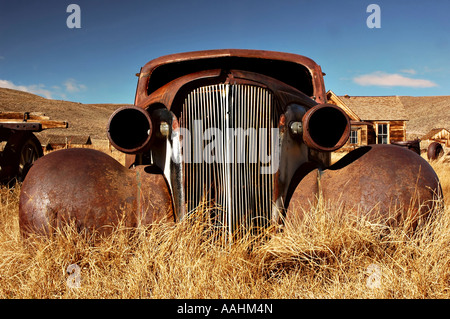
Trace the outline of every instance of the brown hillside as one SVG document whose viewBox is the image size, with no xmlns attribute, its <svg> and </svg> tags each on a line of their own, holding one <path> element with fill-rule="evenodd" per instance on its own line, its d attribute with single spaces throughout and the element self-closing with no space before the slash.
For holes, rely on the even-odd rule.
<svg viewBox="0 0 450 319">
<path fill-rule="evenodd" d="M 41 141 L 48 135 L 76 136 L 83 135 L 90 135 L 92 139 L 107 140 L 106 129 L 108 119 L 113 111 L 123 105 L 113 104 L 87 104 L 58 100 L 51 100 L 32 94 L 25 92 L 3 88 L 0 88 L 0 112 L 12 111 L 21 112 L 41 112 L 50 117 L 51 120 L 68 121 L 70 127 L 66 129 L 56 129 L 46 130 L 37 134 Z"/>
<path fill-rule="evenodd" d="M 420 138 L 434 128 L 445 128 L 450 129 L 450 96 L 425 96 L 419 97 L 403 96 L 399 96 L 409 118 L 407 125 L 407 135 Z"/>
</svg>

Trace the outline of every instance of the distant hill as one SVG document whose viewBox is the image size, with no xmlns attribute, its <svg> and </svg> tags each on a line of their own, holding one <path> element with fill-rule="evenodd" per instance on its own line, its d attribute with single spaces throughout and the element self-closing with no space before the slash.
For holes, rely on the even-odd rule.
<svg viewBox="0 0 450 319">
<path fill-rule="evenodd" d="M 47 99 L 36 95 L 25 92 L 3 88 L 0 88 L 0 111 L 37 112 L 42 112 L 53 120 L 69 121 L 69 129 L 53 129 L 44 131 L 38 134 L 39 138 L 44 137 L 49 134 L 66 136 L 71 135 L 90 135 L 92 139 L 107 140 L 106 127 L 109 118 L 112 113 L 123 104 L 85 104 L 73 102 Z M 407 134 L 408 138 L 421 137 L 433 128 L 450 128 L 450 96 L 425 96 L 421 97 L 399 96 L 399 97 L 405 108 L 409 120 L 407 123 Z"/>
<path fill-rule="evenodd" d="M 52 129 L 36 134 L 41 140 L 49 134 L 66 136 L 75 135 L 90 135 L 92 139 L 107 140 L 106 129 L 107 123 L 110 116 L 113 112 L 124 104 L 87 104 L 58 100 L 47 99 L 30 93 L 4 88 L 0 88 L 0 112 L 12 111 L 21 112 L 41 112 L 50 117 L 51 120 L 66 121 L 70 124 L 68 129 Z"/>
<path fill-rule="evenodd" d="M 409 137 L 421 137 L 434 128 L 445 128 L 450 129 L 450 96 L 423 96 L 419 97 L 403 96 L 398 96 L 404 106 L 409 119 L 406 125 L 407 129 L 407 134 Z"/>
</svg>

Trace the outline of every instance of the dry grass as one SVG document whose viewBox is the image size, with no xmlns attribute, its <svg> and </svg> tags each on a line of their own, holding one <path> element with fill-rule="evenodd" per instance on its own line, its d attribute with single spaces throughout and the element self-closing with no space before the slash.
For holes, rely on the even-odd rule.
<svg viewBox="0 0 450 319">
<path fill-rule="evenodd" d="M 134 230 L 119 228 L 107 237 L 84 236 L 77 233 L 69 226 L 50 238 L 21 239 L 18 227 L 18 200 L 20 185 L 12 189 L 2 188 L 0 194 L 0 298 L 450 298 L 450 292 L 450 173 L 448 164 L 436 163 L 434 168 L 440 176 L 447 202 L 447 208 L 436 213 L 436 217 L 413 234 L 402 227 L 391 229 L 361 220 L 340 217 L 334 212 L 328 212 L 319 207 L 309 213 L 308 218 L 300 225 L 287 225 L 283 232 L 265 234 L 264 238 L 245 238 L 232 244 L 225 244 L 211 236 L 210 227 L 200 212 L 175 226 L 160 224 Z M 66 281 L 75 278 L 75 274 L 68 275 L 66 271 L 71 263 L 80 267 L 80 288 L 74 288 Z"/>
</svg>

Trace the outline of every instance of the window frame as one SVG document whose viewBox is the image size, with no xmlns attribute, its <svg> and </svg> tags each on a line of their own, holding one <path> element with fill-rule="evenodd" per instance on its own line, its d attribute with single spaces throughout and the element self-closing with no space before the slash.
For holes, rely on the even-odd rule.
<svg viewBox="0 0 450 319">
<path fill-rule="evenodd" d="M 390 126 L 389 122 L 377 122 L 376 125 L 376 144 L 385 144 L 390 144 Z M 386 132 L 380 132 L 380 126 L 385 126 L 386 128 Z M 387 143 L 383 143 L 384 137 L 386 142 Z M 380 143 L 380 139 L 381 139 L 381 143 Z"/>
<path fill-rule="evenodd" d="M 349 139 L 349 143 L 353 145 L 359 145 L 359 139 L 360 141 L 359 134 L 360 129 L 354 129 L 350 131 Z M 352 142 L 352 139 L 356 140 L 356 142 Z"/>
</svg>

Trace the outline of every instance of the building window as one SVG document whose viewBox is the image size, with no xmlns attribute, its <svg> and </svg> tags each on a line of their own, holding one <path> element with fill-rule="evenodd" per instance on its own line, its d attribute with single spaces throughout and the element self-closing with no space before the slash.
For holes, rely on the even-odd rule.
<svg viewBox="0 0 450 319">
<path fill-rule="evenodd" d="M 352 130 L 350 133 L 350 135 L 349 140 L 350 144 L 358 144 L 358 131 L 356 130 Z"/>
<path fill-rule="evenodd" d="M 388 144 L 388 124 L 377 124 L 377 144 Z"/>
</svg>

